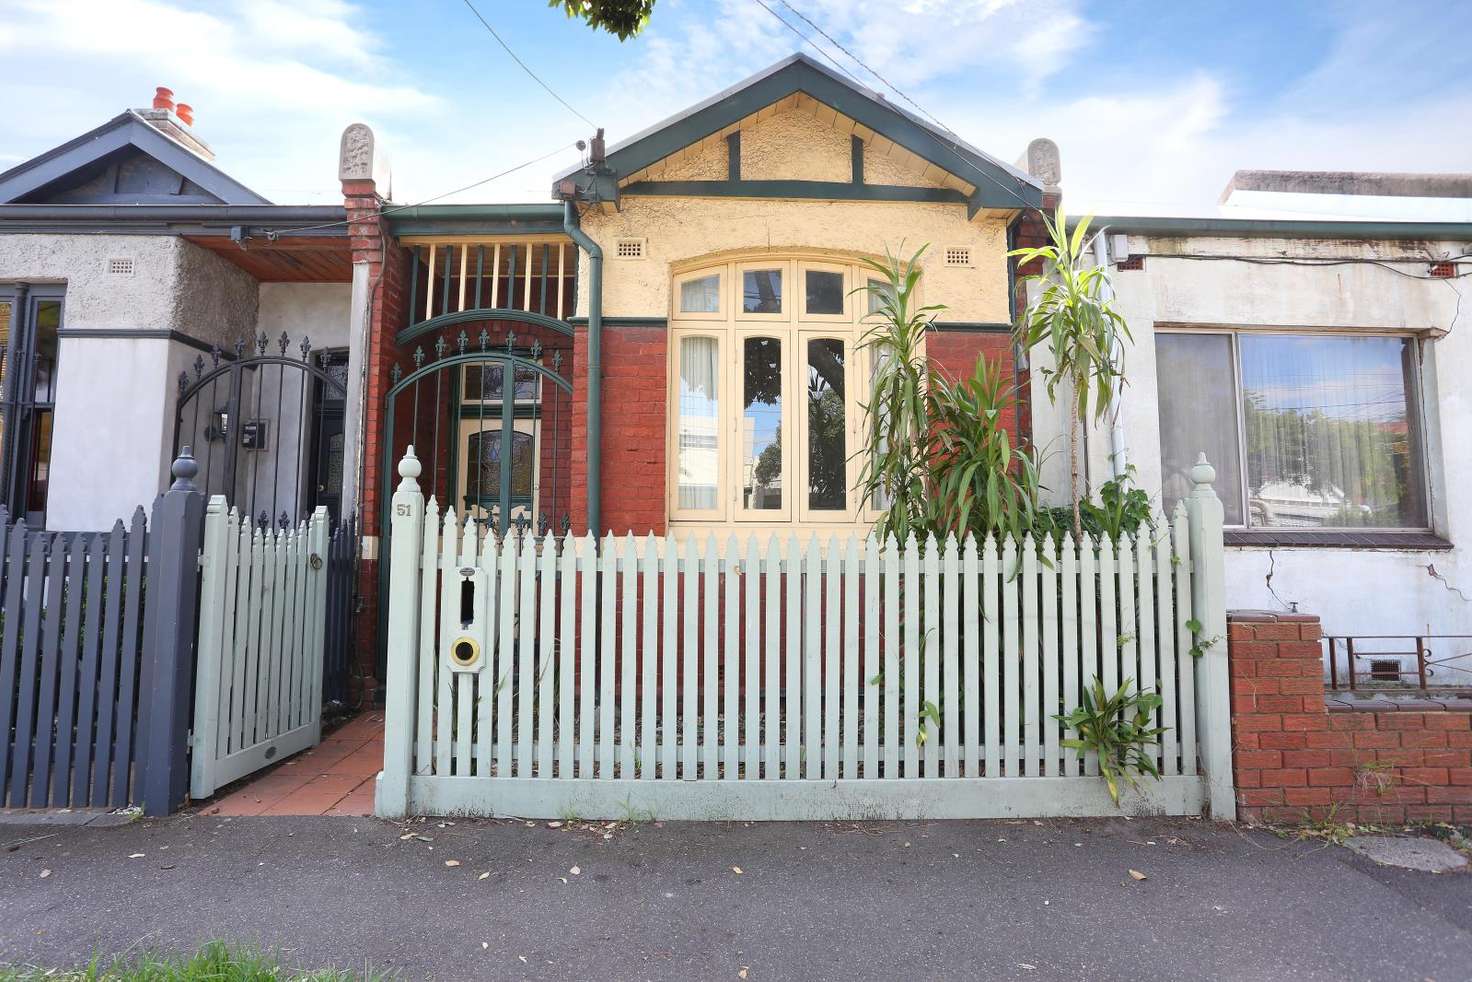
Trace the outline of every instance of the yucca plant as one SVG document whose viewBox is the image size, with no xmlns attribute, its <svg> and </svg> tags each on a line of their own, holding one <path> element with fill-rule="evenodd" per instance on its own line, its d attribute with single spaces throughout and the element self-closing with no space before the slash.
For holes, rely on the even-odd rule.
<svg viewBox="0 0 1472 982">
<path fill-rule="evenodd" d="M 1164 702 L 1158 693 L 1133 691 L 1134 679 L 1128 679 L 1112 694 L 1106 692 L 1102 682 L 1097 676 L 1081 694 L 1081 704 L 1070 713 L 1054 715 L 1054 719 L 1078 733 L 1078 737 L 1061 740 L 1061 746 L 1097 755 L 1101 775 L 1106 782 L 1111 798 L 1118 807 L 1122 783 L 1132 788 L 1138 785 L 1137 775 L 1145 774 L 1160 780 L 1160 773 L 1154 758 L 1155 744 L 1167 728 L 1153 726 L 1153 714 Z"/>
<path fill-rule="evenodd" d="M 1131 338 L 1127 324 L 1105 293 L 1110 281 L 1107 268 L 1086 262 L 1093 244 L 1088 235 L 1089 217 L 1079 221 L 1070 236 L 1065 214 L 1060 205 L 1053 218 L 1042 217 L 1051 243 L 1044 246 L 1015 249 L 1008 253 L 1024 265 L 1035 260 L 1042 260 L 1042 271 L 1023 280 L 1040 284 L 1040 292 L 1019 323 L 1016 337 L 1025 351 L 1046 343 L 1054 364 L 1043 369 L 1048 396 L 1056 406 L 1060 382 L 1068 386 L 1070 482 L 1075 537 L 1082 536 L 1079 500 L 1086 495 L 1080 480 L 1080 429 L 1088 419 L 1102 419 L 1117 390 L 1125 384 L 1121 351 L 1123 341 Z"/>
<path fill-rule="evenodd" d="M 860 480 L 862 500 L 873 502 L 884 511 L 874 530 L 881 541 L 892 535 L 903 542 L 912 532 L 920 537 L 931 530 L 927 520 L 927 468 L 931 427 L 926 405 L 927 369 L 920 347 L 935 314 L 945 308 L 940 305 L 918 306 L 916 292 L 921 273 L 919 261 L 927 248 L 923 246 L 905 261 L 887 252 L 885 263 L 862 259 L 862 264 L 875 274 L 876 282 L 853 291 L 868 296 L 870 310 L 860 344 L 869 351 L 874 369 L 866 404 Z"/>
<path fill-rule="evenodd" d="M 972 531 L 978 535 L 1001 532 L 1018 539 L 1034 524 L 1041 487 L 1039 459 L 1032 447 L 1015 443 L 1003 422 L 1016 407 L 1015 391 L 997 365 L 978 357 L 972 376 L 953 382 L 939 375 L 932 376 L 926 404 L 933 427 L 927 460 L 934 488 L 929 507 L 931 520 L 938 533 L 954 532 L 959 538 Z"/>
</svg>

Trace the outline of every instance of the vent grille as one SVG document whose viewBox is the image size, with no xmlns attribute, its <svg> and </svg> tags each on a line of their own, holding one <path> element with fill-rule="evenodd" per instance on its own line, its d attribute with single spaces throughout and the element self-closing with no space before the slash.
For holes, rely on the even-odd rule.
<svg viewBox="0 0 1472 982">
<path fill-rule="evenodd" d="M 1401 674 L 1400 661 L 1391 659 L 1372 659 L 1370 675 L 1372 680 L 1381 681 L 1399 681 Z"/>
<path fill-rule="evenodd" d="M 1122 271 L 1130 271 L 1143 270 L 1145 265 L 1145 256 L 1131 256 L 1118 261 L 1116 268 Z"/>
<path fill-rule="evenodd" d="M 615 246 L 615 257 L 622 259 L 643 259 L 645 254 L 645 243 L 643 239 L 618 239 Z"/>
<path fill-rule="evenodd" d="M 969 247 L 948 247 L 945 251 L 945 265 L 952 267 L 971 267 L 971 253 Z"/>
<path fill-rule="evenodd" d="M 1439 278 L 1450 279 L 1456 276 L 1454 263 L 1447 261 L 1443 261 L 1430 264 L 1429 273 L 1432 278 Z"/>
<path fill-rule="evenodd" d="M 110 275 L 131 276 L 134 274 L 134 261 L 130 258 L 114 258 L 108 260 L 107 270 Z"/>
</svg>

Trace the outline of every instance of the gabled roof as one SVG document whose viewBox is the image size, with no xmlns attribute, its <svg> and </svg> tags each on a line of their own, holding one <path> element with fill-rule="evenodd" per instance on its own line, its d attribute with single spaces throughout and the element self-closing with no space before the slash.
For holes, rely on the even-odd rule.
<svg viewBox="0 0 1472 982">
<path fill-rule="evenodd" d="M 604 170 L 595 175 L 584 167 L 574 168 L 558 176 L 558 183 L 574 178 L 580 192 L 595 186 L 595 193 L 616 193 L 616 182 L 799 91 L 976 187 L 968 203 L 972 213 L 981 208 L 1014 209 L 1041 205 L 1042 187 L 1033 177 L 979 150 L 952 134 L 891 103 L 878 93 L 855 83 L 798 52 L 728 89 L 615 145 L 607 151 Z"/>
<path fill-rule="evenodd" d="M 192 151 L 161 133 L 135 112 L 128 110 L 91 131 L 0 174 L 0 204 L 18 202 L 71 176 L 80 174 L 130 150 L 147 156 L 173 171 L 194 187 L 191 201 L 236 205 L 271 204 L 266 199 L 247 188 Z M 158 203 L 155 196 L 145 203 Z"/>
</svg>

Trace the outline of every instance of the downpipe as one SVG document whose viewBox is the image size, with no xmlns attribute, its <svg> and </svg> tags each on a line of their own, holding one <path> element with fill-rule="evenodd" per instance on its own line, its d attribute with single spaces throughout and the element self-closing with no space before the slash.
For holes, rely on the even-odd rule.
<svg viewBox="0 0 1472 982">
<path fill-rule="evenodd" d="M 1125 474 L 1128 467 L 1126 434 L 1122 420 L 1122 385 L 1116 385 L 1107 410 L 1110 423 L 1110 446 L 1109 461 L 1111 478 L 1118 479 Z M 1095 265 L 1099 267 L 1108 267 L 1107 246 L 1102 233 L 1096 233 L 1092 243 Z M 1118 364 L 1123 358 L 1122 345 L 1116 333 L 1111 350 L 1111 358 Z M 1102 299 L 1107 302 L 1115 299 L 1112 286 L 1106 279 Z"/>
</svg>

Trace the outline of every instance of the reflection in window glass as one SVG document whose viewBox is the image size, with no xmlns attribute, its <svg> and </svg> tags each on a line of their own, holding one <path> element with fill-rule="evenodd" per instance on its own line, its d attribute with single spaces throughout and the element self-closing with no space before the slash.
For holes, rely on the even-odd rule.
<svg viewBox="0 0 1472 982">
<path fill-rule="evenodd" d="M 1419 437 L 1409 405 L 1413 346 L 1407 338 L 1244 334 L 1239 337 L 1247 480 L 1251 525 L 1271 527 L 1426 527 L 1421 475 Z"/>
<path fill-rule="evenodd" d="M 886 293 L 889 289 L 889 285 L 884 281 L 869 278 L 867 285 L 866 299 L 867 303 L 867 314 L 875 314 L 881 310 Z"/>
<path fill-rule="evenodd" d="M 782 508 L 783 465 L 781 435 L 782 411 L 782 360 L 781 341 L 775 338 L 753 337 L 744 339 L 743 351 L 742 482 L 742 500 L 744 509 L 773 510 Z"/>
<path fill-rule="evenodd" d="M 720 278 L 718 273 L 707 276 L 686 280 L 680 285 L 680 311 L 688 313 L 714 313 L 719 311 L 719 290 Z"/>
<path fill-rule="evenodd" d="M 468 366 L 465 370 L 463 401 L 470 402 L 483 401 L 500 402 L 502 398 L 504 367 L 501 363 L 489 363 L 476 366 Z M 518 365 L 515 371 L 516 382 L 514 400 L 519 401 L 535 401 L 539 398 L 540 374 L 534 369 Z"/>
<path fill-rule="evenodd" d="M 808 482 L 808 508 L 815 510 L 842 510 L 846 508 L 846 443 L 844 370 L 845 356 L 844 343 L 837 339 L 814 339 L 807 342 Z"/>
<path fill-rule="evenodd" d="M 469 487 L 479 496 L 499 498 L 502 437 L 502 431 L 498 429 L 473 432 L 467 436 L 467 454 L 477 467 Z M 534 435 L 516 430 L 512 433 L 511 450 L 511 497 L 528 497 L 532 494 L 536 461 Z"/>
<path fill-rule="evenodd" d="M 719 411 L 718 387 L 719 379 L 718 341 L 707 337 L 686 337 L 680 341 L 679 360 L 678 476 L 677 499 L 679 509 L 713 510 L 718 506 L 717 489 L 719 474 L 719 444 L 718 433 Z"/>
<path fill-rule="evenodd" d="M 819 270 L 807 270 L 805 274 L 806 312 L 812 315 L 840 315 L 844 312 L 843 301 L 843 273 Z"/>
<path fill-rule="evenodd" d="M 36 305 L 34 337 L 32 351 L 34 399 L 38 403 L 55 403 L 56 368 L 59 340 L 58 335 L 61 313 L 61 301 L 41 301 Z"/>
<path fill-rule="evenodd" d="M 782 269 L 769 269 L 767 270 L 747 270 L 743 272 L 743 312 L 751 314 L 778 314 L 782 312 Z"/>
<path fill-rule="evenodd" d="M 1156 336 L 1156 349 L 1162 460 L 1163 498 L 1168 512 L 1193 489 L 1189 471 L 1203 451 L 1218 473 L 1214 487 L 1224 506 L 1224 521 L 1229 525 L 1243 525 L 1236 403 L 1231 338 L 1228 334 L 1161 334 Z"/>
</svg>

